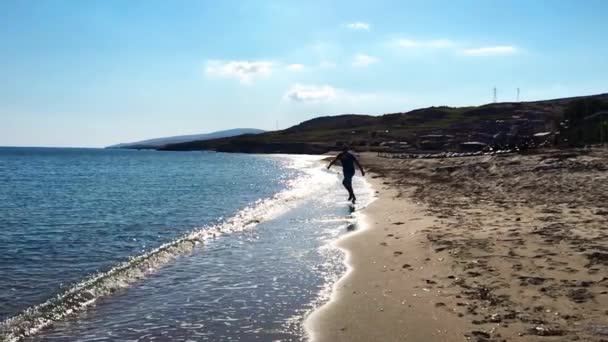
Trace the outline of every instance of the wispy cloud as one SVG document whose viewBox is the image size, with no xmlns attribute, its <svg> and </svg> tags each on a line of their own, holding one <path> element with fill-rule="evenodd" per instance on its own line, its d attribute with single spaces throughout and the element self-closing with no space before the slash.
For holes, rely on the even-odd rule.
<svg viewBox="0 0 608 342">
<path fill-rule="evenodd" d="M 514 54 L 518 52 L 517 48 L 513 46 L 488 46 L 486 47 L 473 48 L 465 49 L 461 50 L 461 54 L 469 56 L 480 56 L 501 55 L 510 55 Z"/>
<path fill-rule="evenodd" d="M 412 104 L 409 95 L 401 92 L 381 91 L 355 91 L 339 88 L 326 84 L 322 85 L 306 84 L 295 84 L 285 92 L 281 103 L 292 108 L 308 109 L 315 108 L 322 112 L 331 113 L 354 113 L 371 112 L 375 113 L 390 112 L 396 112 L 407 108 L 411 108 Z"/>
<path fill-rule="evenodd" d="M 337 92 L 336 89 L 328 85 L 309 85 L 295 84 L 285 93 L 283 98 L 288 101 L 301 102 L 322 102 L 330 100 L 335 98 Z"/>
<path fill-rule="evenodd" d="M 299 64 L 295 63 L 296 64 L 290 64 L 285 67 L 287 70 L 294 71 L 301 71 L 305 68 L 303 64 Z"/>
<path fill-rule="evenodd" d="M 379 62 L 379 59 L 375 57 L 369 55 L 363 54 L 357 54 L 354 58 L 352 65 L 356 67 L 362 67 Z"/>
<path fill-rule="evenodd" d="M 517 47 L 510 45 L 500 45 L 476 47 L 468 47 L 460 42 L 447 39 L 422 40 L 402 38 L 394 41 L 393 44 L 400 49 L 407 51 L 418 51 L 441 50 L 452 52 L 467 56 L 482 56 L 505 55 L 511 55 L 519 52 Z"/>
<path fill-rule="evenodd" d="M 248 84 L 252 82 L 254 78 L 266 76 L 272 73 L 272 69 L 273 63 L 268 61 L 231 61 L 211 60 L 207 62 L 206 69 L 207 76 L 208 75 L 220 77 L 237 78 L 242 84 Z"/>
<path fill-rule="evenodd" d="M 420 40 L 408 39 L 397 39 L 395 43 L 398 47 L 403 48 L 409 49 L 420 48 L 428 48 L 437 49 L 446 48 L 450 48 L 455 47 L 456 43 L 450 40 L 446 39 Z"/>
<path fill-rule="evenodd" d="M 369 31 L 371 26 L 369 23 L 365 22 L 359 22 L 361 21 L 357 22 L 354 22 L 346 24 L 346 27 L 353 30 L 362 31 Z"/>
</svg>

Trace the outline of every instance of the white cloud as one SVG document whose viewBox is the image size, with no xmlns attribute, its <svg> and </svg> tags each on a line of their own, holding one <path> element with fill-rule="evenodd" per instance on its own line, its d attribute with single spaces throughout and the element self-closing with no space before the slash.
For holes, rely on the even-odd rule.
<svg viewBox="0 0 608 342">
<path fill-rule="evenodd" d="M 446 39 L 424 40 L 400 39 L 396 40 L 396 45 L 402 48 L 406 48 L 410 49 L 417 48 L 431 48 L 435 49 L 448 48 L 455 46 L 455 43 L 451 41 Z"/>
<path fill-rule="evenodd" d="M 419 50 L 442 49 L 468 56 L 479 56 L 502 55 L 508 55 L 517 53 L 519 51 L 517 47 L 507 45 L 487 46 L 475 48 L 464 48 L 461 43 L 445 39 L 426 40 L 404 39 L 396 39 L 393 44 L 401 49 L 408 50 Z"/>
<path fill-rule="evenodd" d="M 319 86 L 315 85 L 307 85 L 295 84 L 285 93 L 283 98 L 286 100 L 298 102 L 322 102 L 330 100 L 335 98 L 337 92 L 336 89 L 328 85 L 323 85 Z"/>
<path fill-rule="evenodd" d="M 360 67 L 367 66 L 371 64 L 377 63 L 379 60 L 378 58 L 364 54 L 360 54 L 356 55 L 352 64 L 352 65 L 356 67 Z"/>
<path fill-rule="evenodd" d="M 370 29 L 370 24 L 366 22 L 354 22 L 346 24 L 346 27 L 353 30 L 362 31 L 369 31 Z"/>
<path fill-rule="evenodd" d="M 398 92 L 384 91 L 355 91 L 346 89 L 336 88 L 330 85 L 309 85 L 295 84 L 286 91 L 281 102 L 281 106 L 285 106 L 282 110 L 287 112 L 299 112 L 303 114 L 310 114 L 311 111 L 320 115 L 320 113 L 334 114 L 345 113 L 386 113 L 397 112 L 412 108 L 412 104 L 410 94 Z"/>
<path fill-rule="evenodd" d="M 290 87 L 283 96 L 283 100 L 291 102 L 324 103 L 342 104 L 373 103 L 386 101 L 391 102 L 400 101 L 404 101 L 403 94 L 368 92 L 355 92 L 326 85 L 295 84 Z"/>
<path fill-rule="evenodd" d="M 489 47 L 484 47 L 465 49 L 462 50 L 461 53 L 468 56 L 479 56 L 500 55 L 510 55 L 515 53 L 519 50 L 513 46 L 487 46 Z"/>
<path fill-rule="evenodd" d="M 272 71 L 273 62 L 264 61 L 228 61 L 230 62 L 215 60 L 211 60 L 207 62 L 206 71 L 207 75 L 222 77 L 231 77 L 238 78 L 240 82 L 246 84 L 252 82 L 254 78 L 259 77 L 268 76 Z"/>
<path fill-rule="evenodd" d="M 296 64 L 290 64 L 286 66 L 286 69 L 292 71 L 300 71 L 304 69 L 304 65 L 295 63 Z"/>
<path fill-rule="evenodd" d="M 415 47 L 419 45 L 417 41 L 408 39 L 400 39 L 396 41 L 396 44 L 401 47 L 408 48 Z"/>
</svg>

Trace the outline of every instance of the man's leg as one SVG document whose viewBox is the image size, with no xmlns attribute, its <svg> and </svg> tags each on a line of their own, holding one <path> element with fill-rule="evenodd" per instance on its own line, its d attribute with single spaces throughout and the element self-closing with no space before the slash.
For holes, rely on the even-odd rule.
<svg viewBox="0 0 608 342">
<path fill-rule="evenodd" d="M 346 177 L 345 177 L 342 182 L 342 183 L 344 187 L 348 192 L 349 193 L 349 197 L 348 200 L 350 201 L 352 198 L 352 194 L 351 190 L 348 185 Z"/>
<path fill-rule="evenodd" d="M 351 200 L 354 203 L 356 199 L 355 196 L 352 186 L 352 181 L 353 175 L 344 175 L 343 185 L 347 190 L 349 193 L 349 199 L 347 200 Z"/>
</svg>

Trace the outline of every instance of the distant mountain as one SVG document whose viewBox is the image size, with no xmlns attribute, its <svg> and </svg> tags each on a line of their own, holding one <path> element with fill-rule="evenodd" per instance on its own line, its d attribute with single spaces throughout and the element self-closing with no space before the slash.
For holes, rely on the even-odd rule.
<svg viewBox="0 0 608 342">
<path fill-rule="evenodd" d="M 106 148 L 115 149 L 119 148 L 124 149 L 156 149 L 167 145 L 192 142 L 231 137 L 243 135 L 250 135 L 264 133 L 264 130 L 249 128 L 239 128 L 235 129 L 226 130 L 203 134 L 184 135 L 178 136 L 158 138 L 129 143 L 122 143 L 106 147 Z"/>
</svg>

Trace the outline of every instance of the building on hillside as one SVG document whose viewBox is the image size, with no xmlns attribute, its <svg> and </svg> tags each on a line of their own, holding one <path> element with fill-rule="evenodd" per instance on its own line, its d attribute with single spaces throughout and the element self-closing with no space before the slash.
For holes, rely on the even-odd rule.
<svg viewBox="0 0 608 342">
<path fill-rule="evenodd" d="M 475 141 L 467 141 L 469 142 L 464 142 L 460 144 L 460 149 L 465 152 L 473 152 L 482 151 L 488 148 L 488 146 L 486 143 Z"/>
<path fill-rule="evenodd" d="M 423 135 L 418 138 L 417 144 L 418 148 L 425 150 L 444 150 L 453 143 L 454 137 L 453 135 L 435 134 L 426 134 L 428 135 Z"/>
<path fill-rule="evenodd" d="M 552 132 L 538 132 L 540 133 L 535 133 L 533 136 L 534 145 L 538 147 L 542 147 L 552 145 L 556 144 L 555 143 L 555 134 Z"/>
</svg>

